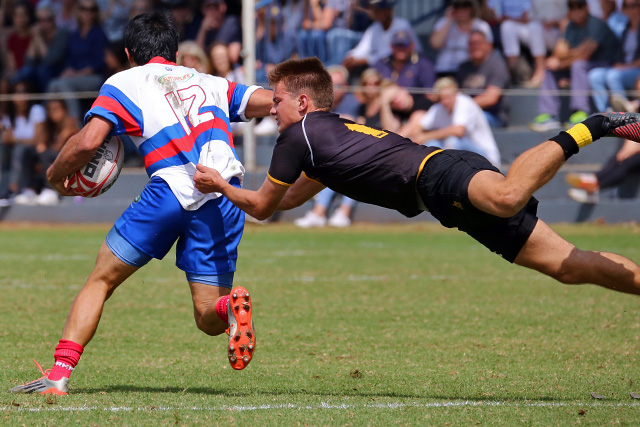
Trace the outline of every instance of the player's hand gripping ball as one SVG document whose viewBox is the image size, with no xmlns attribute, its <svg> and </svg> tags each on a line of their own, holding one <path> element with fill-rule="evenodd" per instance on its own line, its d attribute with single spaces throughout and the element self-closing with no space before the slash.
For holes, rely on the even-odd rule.
<svg viewBox="0 0 640 427">
<path fill-rule="evenodd" d="M 122 168 L 124 161 L 124 144 L 118 136 L 109 138 L 105 139 L 96 152 L 92 160 L 79 170 L 68 177 L 69 183 L 69 187 L 78 195 L 84 197 L 96 197 L 104 193 L 114 184 L 118 177 Z"/>
</svg>

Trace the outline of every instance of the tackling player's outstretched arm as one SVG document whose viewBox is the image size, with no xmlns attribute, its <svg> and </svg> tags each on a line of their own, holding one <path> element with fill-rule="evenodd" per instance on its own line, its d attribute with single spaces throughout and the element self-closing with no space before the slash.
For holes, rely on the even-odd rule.
<svg viewBox="0 0 640 427">
<path fill-rule="evenodd" d="M 288 186 L 278 184 L 267 178 L 259 190 L 255 191 L 238 188 L 232 185 L 223 178 L 217 170 L 198 164 L 194 178 L 195 186 L 200 192 L 204 193 L 219 192 L 229 199 L 236 206 L 255 218 L 261 220 L 268 218 L 275 212 L 280 202 L 289 188 Z"/>
<path fill-rule="evenodd" d="M 113 127 L 112 123 L 98 116 L 94 116 L 79 132 L 69 138 L 61 150 L 55 161 L 47 170 L 47 178 L 51 185 L 60 195 L 67 196 L 72 196 L 76 194 L 67 185 L 67 177 L 81 168 L 90 161 Z"/>
<path fill-rule="evenodd" d="M 245 116 L 249 119 L 250 118 L 263 117 L 268 116 L 271 108 L 273 104 L 272 97 L 273 99 L 273 91 L 264 89 L 258 89 L 252 93 L 248 101 L 245 112 Z"/>
<path fill-rule="evenodd" d="M 285 210 L 289 210 L 302 205 L 313 197 L 326 187 L 317 181 L 308 178 L 303 173 L 289 189 L 276 209 L 280 211 Z"/>
<path fill-rule="evenodd" d="M 261 187 L 256 191 L 247 190 L 233 186 L 222 177 L 217 170 L 198 164 L 194 180 L 196 188 L 203 193 L 219 192 L 229 199 L 235 205 L 253 217 L 260 220 L 268 218 L 277 210 L 288 210 L 301 205 L 322 190 L 326 186 L 302 176 L 292 185 L 280 184 L 267 177 Z"/>
</svg>

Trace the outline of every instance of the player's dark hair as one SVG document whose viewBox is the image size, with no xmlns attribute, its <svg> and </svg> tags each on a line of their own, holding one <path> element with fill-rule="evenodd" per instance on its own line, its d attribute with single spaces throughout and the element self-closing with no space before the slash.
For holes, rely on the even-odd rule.
<svg viewBox="0 0 640 427">
<path fill-rule="evenodd" d="M 128 24 L 125 31 L 124 40 L 124 44 L 136 64 L 143 65 L 147 63 L 154 57 L 161 57 L 171 62 L 176 62 L 176 54 L 178 50 L 179 38 L 179 33 L 176 25 L 170 13 L 165 11 L 153 11 L 155 12 L 146 13 L 135 16 Z"/>
<path fill-rule="evenodd" d="M 317 108 L 330 110 L 332 106 L 334 97 L 332 79 L 320 60 L 314 57 L 300 59 L 302 60 L 291 59 L 278 64 L 268 73 L 268 80 L 271 87 L 275 87 L 276 84 L 281 83 L 286 89 L 290 93 L 295 96 L 305 93 L 311 98 Z"/>
</svg>

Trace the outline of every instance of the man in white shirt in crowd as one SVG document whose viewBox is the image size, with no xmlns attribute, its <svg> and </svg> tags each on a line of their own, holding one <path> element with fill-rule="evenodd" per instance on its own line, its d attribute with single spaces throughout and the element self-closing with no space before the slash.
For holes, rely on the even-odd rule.
<svg viewBox="0 0 640 427">
<path fill-rule="evenodd" d="M 488 122 L 481 108 L 467 95 L 458 92 L 458 86 L 455 80 L 449 77 L 442 77 L 436 81 L 434 87 L 439 101 L 422 115 L 414 114 L 406 125 L 401 128 L 398 133 L 411 139 L 416 143 L 448 149 L 468 150 L 481 154 L 489 160 L 496 167 L 500 167 L 500 154 L 494 137 Z"/>
<path fill-rule="evenodd" d="M 351 50 L 347 54 L 342 64 L 351 72 L 354 70 L 360 70 L 368 66 L 372 66 L 380 60 L 391 55 L 391 43 L 393 35 L 401 31 L 406 31 L 409 36 L 412 40 L 416 52 L 422 53 L 422 46 L 409 21 L 404 18 L 393 16 L 393 8 L 390 0 L 371 0 L 370 4 L 375 22 L 370 25 L 364 33 L 359 43 Z"/>
</svg>

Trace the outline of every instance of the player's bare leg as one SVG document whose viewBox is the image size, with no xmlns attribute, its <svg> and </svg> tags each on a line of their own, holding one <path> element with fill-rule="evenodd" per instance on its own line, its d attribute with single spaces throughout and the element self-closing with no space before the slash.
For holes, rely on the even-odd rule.
<svg viewBox="0 0 640 427">
<path fill-rule="evenodd" d="M 553 178 L 568 158 L 593 141 L 605 136 L 615 136 L 640 142 L 640 113 L 597 113 L 579 124 L 549 140 L 524 152 L 514 161 L 505 177 L 493 171 L 482 171 L 475 175 L 470 182 L 468 190 L 471 202 L 479 209 L 497 216 L 510 217 L 523 208 L 534 193 Z"/>
<path fill-rule="evenodd" d="M 194 309 L 194 317 L 197 327 L 203 332 L 208 335 L 214 336 L 223 333 L 228 327 L 228 322 L 224 322 L 217 313 L 216 308 L 218 303 L 222 297 L 229 295 L 231 290 L 229 288 L 194 282 L 189 282 Z"/>
<path fill-rule="evenodd" d="M 208 335 L 218 335 L 225 331 L 229 334 L 228 355 L 229 362 L 234 369 L 239 370 L 243 369 L 251 362 L 256 346 L 255 328 L 253 322 L 253 304 L 249 293 L 244 287 L 236 287 L 232 291 L 228 288 L 193 282 L 189 282 L 191 289 L 194 308 L 194 316 L 198 328 Z"/>
<path fill-rule="evenodd" d="M 99 251 L 95 267 L 81 290 L 76 297 L 70 309 L 65 325 L 62 338 L 56 349 L 54 356 L 56 361 L 52 369 L 45 371 L 37 364 L 43 376 L 26 384 L 13 387 L 9 392 L 16 393 L 31 393 L 64 395 L 68 393 L 68 383 L 71 372 L 77 363 L 84 348 L 94 336 L 100 320 L 105 302 L 119 285 L 138 269 L 123 262 L 113 254 L 104 242 Z"/>
<path fill-rule="evenodd" d="M 499 173 L 488 170 L 482 171 L 473 176 L 469 184 L 468 191 L 469 198 L 473 205 L 483 211 L 501 217 L 509 217 L 514 215 L 522 209 L 535 192 L 551 180 L 565 162 L 564 154 L 560 146 L 552 141 L 547 141 L 526 151 L 517 158 L 510 167 L 506 177 Z"/>
<path fill-rule="evenodd" d="M 539 220 L 531 235 L 514 261 L 516 264 L 536 270 L 566 284 L 595 284 L 610 289 L 626 293 L 640 295 L 640 267 L 625 257 L 612 253 L 580 250 L 560 236 L 545 223 Z"/>
<path fill-rule="evenodd" d="M 106 300 L 110 297 L 118 286 L 140 268 L 125 263 L 115 256 L 108 246 L 103 242 L 96 261 L 96 265 L 83 287 L 76 297 L 70 309 L 66 322 L 62 338 L 73 341 L 83 346 L 88 344 L 96 332 Z"/>
</svg>

